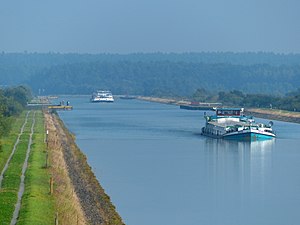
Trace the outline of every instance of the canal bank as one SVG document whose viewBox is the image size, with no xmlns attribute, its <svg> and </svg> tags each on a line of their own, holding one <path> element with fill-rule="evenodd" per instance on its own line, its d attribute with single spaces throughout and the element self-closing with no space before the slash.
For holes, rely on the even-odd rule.
<svg viewBox="0 0 300 225">
<path fill-rule="evenodd" d="M 56 200 L 56 207 L 59 212 L 59 218 L 63 224 L 84 224 L 123 225 L 122 219 L 116 211 L 114 206 L 111 202 L 109 197 L 99 183 L 87 162 L 86 156 L 82 153 L 75 143 L 75 138 L 66 128 L 56 113 L 44 113 L 48 134 L 47 141 L 49 152 L 50 161 L 54 186 L 54 193 Z"/>
<path fill-rule="evenodd" d="M 246 109 L 245 112 L 247 115 L 251 115 L 255 117 L 273 120 L 283 121 L 285 122 L 300 123 L 300 113 L 296 112 L 292 112 L 283 110 L 269 109 L 250 108 L 248 109 Z"/>
<path fill-rule="evenodd" d="M 245 114 L 248 115 L 252 115 L 252 116 L 265 119 L 276 120 L 285 122 L 300 123 L 300 113 L 298 112 L 294 112 L 282 110 L 274 109 L 253 108 L 246 108 L 245 110 Z M 167 98 L 152 97 L 148 97 L 140 96 L 141 97 L 137 97 L 137 99 L 145 101 L 155 102 L 160 103 L 167 104 L 180 105 L 178 106 L 185 105 L 190 105 L 191 103 L 190 101 L 186 100 L 178 100 Z M 205 111 L 208 108 L 204 108 Z M 185 109 L 184 107 L 181 108 Z"/>
</svg>

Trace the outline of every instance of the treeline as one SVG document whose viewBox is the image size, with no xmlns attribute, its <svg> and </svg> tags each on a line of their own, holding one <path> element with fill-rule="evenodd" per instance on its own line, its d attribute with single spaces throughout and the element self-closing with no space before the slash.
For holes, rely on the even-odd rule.
<svg viewBox="0 0 300 225">
<path fill-rule="evenodd" d="M 97 64 L 102 64 L 103 66 L 112 64 L 116 67 L 125 62 L 131 63 L 131 65 L 141 63 L 148 64 L 144 67 L 140 67 L 139 71 L 140 75 L 146 76 L 147 74 L 148 67 L 154 64 L 162 64 L 165 62 L 168 67 L 170 66 L 183 64 L 204 65 L 220 65 L 218 64 L 241 66 L 247 66 L 268 65 L 272 67 L 284 67 L 289 68 L 300 64 L 300 54 L 279 54 L 259 52 L 240 53 L 226 52 L 211 52 L 189 53 L 183 53 L 179 54 L 173 53 L 146 53 L 124 54 L 71 54 L 49 53 L 6 53 L 2 52 L 0 55 L 0 85 L 17 85 L 31 82 L 33 76 L 38 76 L 46 73 L 52 70 L 56 67 L 66 67 L 68 70 L 68 65 L 83 65 L 85 66 Z M 126 70 L 122 71 L 122 67 L 118 68 L 118 72 L 126 74 Z M 172 76 L 176 76 L 175 72 Z M 285 73 L 281 75 L 285 77 Z M 263 69 L 268 71 L 268 68 Z M 134 70 L 133 66 L 130 67 Z M 164 71 L 165 73 L 169 71 Z"/>
<path fill-rule="evenodd" d="M 235 90 L 239 90 L 245 93 L 257 93 L 283 95 L 290 91 L 295 91 L 300 85 L 300 54 L 278 54 L 258 52 L 259 53 L 203 52 L 201 53 L 184 53 L 180 54 L 170 53 L 162 53 L 110 54 L 71 54 L 49 53 L 45 54 L 35 53 L 0 53 L 0 86 L 26 84 L 30 86 L 35 94 L 41 95 L 52 94 L 89 94 L 98 89 L 109 89 L 115 94 L 121 94 L 165 96 L 185 96 L 189 97 L 200 87 L 214 92 Z"/>
<path fill-rule="evenodd" d="M 18 115 L 23 111 L 26 106 L 27 102 L 32 98 L 31 92 L 29 88 L 24 86 L 16 86 L 18 87 L 14 87 L 4 88 L 0 89 L 0 138 L 9 131 L 10 127 L 11 121 L 12 116 L 17 115 Z M 0 146 L 1 148 L 1 144 L 0 142 Z"/>
<path fill-rule="evenodd" d="M 222 91 L 217 93 L 213 93 L 204 89 L 198 89 L 193 95 L 193 100 L 201 102 L 219 102 L 227 106 L 249 107 L 262 108 L 268 108 L 277 109 L 300 112 L 300 87 L 297 91 L 291 92 L 283 96 L 277 96 L 265 94 L 246 94 L 240 91 L 236 90 L 226 92 Z"/>
<path fill-rule="evenodd" d="M 97 89 L 109 89 L 115 94 L 127 94 L 153 96 L 191 96 L 199 87 L 216 92 L 220 91 L 241 90 L 246 93 L 258 93 L 282 95 L 289 91 L 296 90 L 300 85 L 300 65 L 288 66 L 271 66 L 266 64 L 252 65 L 212 64 L 185 62 L 158 61 L 154 62 L 135 62 L 123 61 L 121 62 L 106 62 L 78 63 L 51 67 L 42 71 L 31 78 L 29 83 L 37 94 L 42 89 L 44 94 L 88 94 Z"/>
</svg>

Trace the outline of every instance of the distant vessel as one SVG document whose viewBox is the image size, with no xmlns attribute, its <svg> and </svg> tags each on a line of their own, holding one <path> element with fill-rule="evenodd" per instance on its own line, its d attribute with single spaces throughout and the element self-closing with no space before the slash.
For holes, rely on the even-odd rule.
<svg viewBox="0 0 300 225">
<path fill-rule="evenodd" d="M 93 93 L 91 98 L 91 102 L 106 102 L 110 103 L 114 102 L 114 99 L 112 94 L 111 91 L 99 90 Z"/>
<path fill-rule="evenodd" d="M 191 102 L 188 104 L 180 104 L 180 109 L 195 110 L 212 110 L 217 107 L 221 107 L 222 105 L 222 103 L 205 103 L 195 102 Z"/>
<path fill-rule="evenodd" d="M 127 95 L 123 95 L 125 96 L 120 96 L 120 99 L 130 100 L 135 99 L 137 98 L 135 96 Z"/>
<path fill-rule="evenodd" d="M 210 116 L 205 116 L 206 122 L 205 127 L 202 128 L 202 134 L 208 136 L 216 138 L 232 139 L 237 140 L 244 140 L 248 141 L 270 139 L 276 137 L 276 136 L 272 128 L 273 124 L 272 120 L 268 125 L 260 123 L 255 123 L 254 119 L 247 117 L 243 115 L 244 109 L 242 108 L 217 108 L 216 111 L 216 115 Z"/>
</svg>

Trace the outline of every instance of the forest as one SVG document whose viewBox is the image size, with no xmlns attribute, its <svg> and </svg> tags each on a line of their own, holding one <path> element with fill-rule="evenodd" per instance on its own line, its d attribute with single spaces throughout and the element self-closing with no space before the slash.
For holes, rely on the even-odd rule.
<svg viewBox="0 0 300 225">
<path fill-rule="evenodd" d="M 289 66 L 253 65 L 211 64 L 183 62 L 156 61 L 158 62 L 105 62 L 81 63 L 59 66 L 55 66 L 45 70 L 30 78 L 29 83 L 35 93 L 40 89 L 44 90 L 46 94 L 90 94 L 93 90 L 100 89 L 109 89 L 115 94 L 128 94 L 152 96 L 191 96 L 198 88 L 202 88 L 216 92 L 232 90 L 239 90 L 248 93 L 258 93 L 280 95 L 284 94 L 289 91 L 293 91 L 300 87 L 300 65 Z"/>
<path fill-rule="evenodd" d="M 49 53 L 45 54 L 39 53 L 4 53 L 0 54 L 0 85 L 16 85 L 25 84 L 30 86 L 35 94 L 89 94 L 96 89 L 109 89 L 115 94 L 128 94 L 174 96 L 191 96 L 197 89 L 202 88 L 217 92 L 222 91 L 239 90 L 246 93 L 263 93 L 279 95 L 285 94 L 290 91 L 295 91 L 300 85 L 300 54 L 280 54 L 257 52 L 259 53 L 233 53 L 229 52 L 211 53 L 207 52 L 199 53 L 184 53 L 180 54 L 172 53 L 139 53 L 123 55 L 117 54 L 71 54 Z"/>
</svg>

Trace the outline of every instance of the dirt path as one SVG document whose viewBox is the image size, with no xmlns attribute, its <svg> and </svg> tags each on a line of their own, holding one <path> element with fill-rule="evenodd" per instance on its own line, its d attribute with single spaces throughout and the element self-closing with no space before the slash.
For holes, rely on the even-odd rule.
<svg viewBox="0 0 300 225">
<path fill-rule="evenodd" d="M 32 120 L 31 132 L 29 138 L 26 155 L 22 169 L 21 180 L 19 189 L 18 193 L 18 197 L 17 202 L 15 206 L 15 211 L 14 209 L 13 217 L 11 221 L 10 225 L 15 225 L 17 222 L 18 217 L 21 206 L 21 202 L 25 187 L 24 180 L 25 182 L 25 175 L 28 165 L 28 161 L 31 150 L 32 141 L 32 137 L 34 133 L 35 119 L 36 112 L 34 112 Z"/>
<path fill-rule="evenodd" d="M 2 171 L 0 175 L 0 190 L 2 186 L 3 177 L 6 171 L 13 156 L 20 141 L 20 138 L 23 133 L 25 125 L 27 124 L 28 118 L 30 111 L 28 111 L 26 115 L 25 120 L 20 130 L 20 134 L 19 132 L 17 139 L 15 143 L 12 151 Z"/>
</svg>

